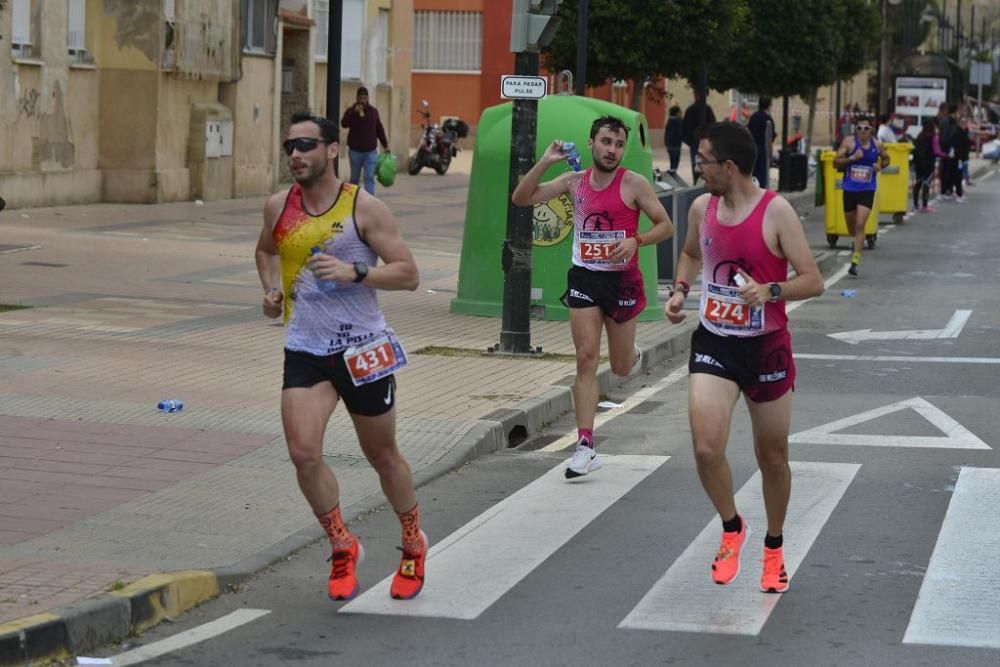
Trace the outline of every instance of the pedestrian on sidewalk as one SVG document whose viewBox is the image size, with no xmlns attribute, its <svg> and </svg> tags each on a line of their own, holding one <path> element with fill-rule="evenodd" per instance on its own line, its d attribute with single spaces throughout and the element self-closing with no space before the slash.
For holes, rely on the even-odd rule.
<svg viewBox="0 0 1000 667">
<path fill-rule="evenodd" d="M 338 129 L 332 121 L 307 114 L 293 114 L 283 146 L 295 185 L 268 198 L 263 210 L 264 224 L 256 247 L 256 265 L 264 291 L 263 313 L 273 319 L 283 314 L 287 329 L 281 411 L 287 446 L 300 489 L 330 539 L 332 551 L 328 593 L 333 600 L 353 599 L 359 589 L 355 568 L 364 556 L 361 543 L 347 528 L 341 515 L 339 488 L 335 474 L 323 458 L 324 435 L 329 419 L 342 399 L 351 417 L 362 451 L 379 476 L 381 487 L 401 523 L 403 556 L 390 588 L 392 597 L 406 600 L 417 595 L 423 586 L 427 536 L 422 532 L 411 469 L 396 446 L 395 372 L 405 364 L 405 356 L 393 331 L 387 324 L 377 302 L 376 290 L 414 290 L 420 281 L 414 258 L 400 235 L 397 223 L 385 204 L 356 185 L 342 182 L 333 172 L 332 163 L 339 155 Z"/>
<path fill-rule="evenodd" d="M 706 125 L 717 122 L 713 109 L 706 103 L 704 93 L 696 89 L 694 93 L 694 101 L 684 112 L 683 123 L 684 143 L 689 146 L 691 158 L 693 184 L 696 184 L 699 177 L 699 173 L 695 166 L 695 158 L 698 148 L 700 132 Z"/>
<path fill-rule="evenodd" d="M 865 230 L 866 222 L 874 204 L 878 172 L 889 163 L 889 157 L 881 143 L 872 136 L 873 126 L 869 116 L 859 116 L 856 121 L 856 133 L 852 136 L 844 139 L 834 159 L 834 167 L 845 171 L 842 181 L 843 205 L 848 231 L 853 237 L 853 250 L 849 272 L 853 276 L 857 276 L 861 257 L 861 252 L 865 242 Z"/>
<path fill-rule="evenodd" d="M 375 194 L 375 174 L 377 163 L 377 147 L 379 142 L 384 151 L 388 151 L 388 141 L 377 109 L 370 104 L 368 88 L 362 86 L 357 90 L 355 103 L 345 111 L 341 120 L 341 126 L 348 129 L 347 145 L 349 149 L 350 171 L 350 183 L 360 184 L 362 170 L 364 173 L 364 188 L 370 194 Z"/>
<path fill-rule="evenodd" d="M 955 185 L 957 194 L 956 201 L 960 203 L 964 201 L 964 186 L 970 182 L 968 171 L 968 163 L 970 158 L 972 142 L 969 132 L 967 116 L 960 116 L 958 120 L 958 130 L 955 135 L 953 146 L 955 151 L 956 165 Z"/>
<path fill-rule="evenodd" d="M 962 183 L 960 175 L 960 171 L 956 154 L 955 142 L 960 132 L 958 124 L 958 105 L 954 103 L 949 103 L 943 116 L 939 116 L 938 127 L 939 144 L 944 156 L 941 160 L 941 190 L 944 198 L 949 199 L 956 195 L 960 200 L 963 195 Z"/>
<path fill-rule="evenodd" d="M 922 123 L 922 128 L 914 143 L 913 160 L 915 179 L 913 187 L 913 196 L 914 208 L 922 213 L 936 212 L 928 203 L 930 187 L 934 174 L 936 159 L 934 144 L 936 136 L 936 124 L 934 118 L 925 118 Z"/>
<path fill-rule="evenodd" d="M 753 170 L 753 175 L 757 180 L 759 186 L 767 190 L 768 186 L 773 142 L 775 136 L 773 119 L 770 113 L 772 99 L 767 96 L 761 96 L 758 103 L 758 110 L 749 118 L 748 129 L 754 139 L 756 150 L 756 157 Z"/>
<path fill-rule="evenodd" d="M 700 324 L 692 336 L 689 366 L 689 412 L 695 460 L 701 482 L 723 523 L 722 541 L 711 567 L 711 575 L 716 584 L 729 584 L 739 575 L 741 550 L 751 530 L 736 508 L 726 449 L 733 409 L 742 391 L 751 419 L 755 453 L 761 474 L 767 520 L 760 587 L 763 592 L 782 593 L 789 587 L 783 556 L 783 527 L 791 489 L 791 473 L 788 461 L 788 440 L 795 369 L 784 301 L 807 299 L 823 293 L 823 281 L 795 209 L 782 197 L 755 184 L 751 178 L 755 149 L 751 134 L 737 123 L 725 122 L 708 126 L 703 132 L 696 159 L 708 192 L 695 199 L 689 211 L 687 235 L 665 311 L 670 322 L 679 323 L 687 317 L 682 308 L 691 282 L 701 272 Z M 788 278 L 788 263 L 795 269 L 794 278 Z"/>
<path fill-rule="evenodd" d="M 514 206 L 526 206 L 546 202 L 567 193 L 574 201 L 574 236 L 571 267 L 568 273 L 568 289 L 561 299 L 569 310 L 571 329 L 576 355 L 576 378 L 572 388 L 578 431 L 577 447 L 565 474 L 570 480 L 601 468 L 594 441 L 593 430 L 599 395 L 597 377 L 603 326 L 607 333 L 611 371 L 618 376 L 628 376 L 641 369 L 641 352 L 635 344 L 636 318 L 644 309 L 646 302 L 643 278 L 638 266 L 638 248 L 642 245 L 654 245 L 674 234 L 671 220 L 645 177 L 620 165 L 624 155 L 629 129 L 620 119 L 612 116 L 596 118 L 591 127 L 588 145 L 592 154 L 593 167 L 581 172 L 570 171 L 544 183 L 539 180 L 550 166 L 566 159 L 562 141 L 555 140 L 518 185 L 512 195 Z M 638 229 L 640 211 L 654 223 L 652 229 L 640 235 Z"/>
<path fill-rule="evenodd" d="M 675 105 L 669 109 L 669 116 L 665 130 L 665 143 L 670 162 L 669 173 L 676 175 L 680 161 L 684 135 L 681 106 Z"/>
</svg>

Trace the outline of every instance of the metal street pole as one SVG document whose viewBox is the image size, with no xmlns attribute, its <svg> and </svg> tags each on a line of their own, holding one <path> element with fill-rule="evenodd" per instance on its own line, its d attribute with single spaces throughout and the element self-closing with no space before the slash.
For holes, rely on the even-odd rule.
<svg viewBox="0 0 1000 667">
<path fill-rule="evenodd" d="M 576 79 L 575 92 L 577 96 L 585 96 L 586 76 L 587 45 L 588 41 L 587 27 L 589 8 L 589 0 L 579 0 L 578 7 L 577 38 L 576 73 Z"/>
<path fill-rule="evenodd" d="M 330 0 L 328 7 L 327 50 L 326 112 L 326 117 L 339 127 L 340 90 L 342 61 L 341 52 L 342 31 L 343 29 L 342 0 Z M 339 176 L 339 157 L 334 163 L 334 173 Z"/>
<path fill-rule="evenodd" d="M 883 80 L 883 74 L 885 67 L 886 41 L 887 7 L 887 0 L 881 0 L 881 14 L 880 43 L 878 64 L 876 74 L 876 97 L 874 107 L 876 118 L 881 114 L 881 108 Z"/>
<path fill-rule="evenodd" d="M 502 252 L 502 265 L 504 273 L 503 303 L 499 352 L 510 354 L 527 354 L 532 352 L 530 342 L 530 290 L 533 232 L 532 232 L 534 206 L 515 207 L 510 198 L 522 178 L 534 164 L 537 133 L 537 99 L 515 99 L 513 103 L 508 198 L 507 233 Z M 537 76 L 539 69 L 539 57 L 537 53 L 522 51 L 515 55 L 515 74 Z"/>
</svg>

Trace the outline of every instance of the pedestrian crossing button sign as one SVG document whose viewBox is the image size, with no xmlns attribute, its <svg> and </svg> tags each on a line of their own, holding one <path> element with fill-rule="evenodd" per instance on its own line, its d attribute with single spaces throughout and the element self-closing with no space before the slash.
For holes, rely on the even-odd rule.
<svg viewBox="0 0 1000 667">
<path fill-rule="evenodd" d="M 538 76 L 504 75 L 502 77 L 501 93 L 503 98 L 508 99 L 541 99 L 547 95 L 547 78 Z"/>
</svg>

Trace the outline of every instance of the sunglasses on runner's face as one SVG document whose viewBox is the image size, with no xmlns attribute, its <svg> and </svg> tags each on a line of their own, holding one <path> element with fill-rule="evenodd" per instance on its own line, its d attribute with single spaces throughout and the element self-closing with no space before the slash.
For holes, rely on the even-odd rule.
<svg viewBox="0 0 1000 667">
<path fill-rule="evenodd" d="M 870 127 L 872 126 L 861 125 L 857 126 L 857 131 L 869 131 L 873 128 Z"/>
<path fill-rule="evenodd" d="M 290 156 L 296 149 L 301 153 L 306 153 L 310 152 L 316 148 L 318 144 L 328 144 L 329 142 L 319 139 L 304 137 L 289 139 L 283 142 L 283 148 L 286 154 Z"/>
</svg>

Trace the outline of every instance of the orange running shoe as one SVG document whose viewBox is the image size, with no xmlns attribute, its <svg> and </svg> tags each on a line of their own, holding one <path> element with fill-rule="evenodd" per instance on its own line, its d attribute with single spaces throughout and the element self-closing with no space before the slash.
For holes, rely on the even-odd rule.
<svg viewBox="0 0 1000 667">
<path fill-rule="evenodd" d="M 335 550 L 329 560 L 332 564 L 328 585 L 328 593 L 330 598 L 334 600 L 351 600 L 359 593 L 359 583 L 356 576 L 356 566 L 364 560 L 364 550 L 359 540 L 353 536 L 351 547 L 345 550 Z"/>
<path fill-rule="evenodd" d="M 394 576 L 390 590 L 391 598 L 396 599 L 407 600 L 416 597 L 420 592 L 424 583 L 425 560 L 428 548 L 428 538 L 421 529 L 420 534 L 423 545 L 423 552 L 414 555 L 399 547 L 403 552 L 399 567 Z"/>
<path fill-rule="evenodd" d="M 742 547 L 750 533 L 750 528 L 746 521 L 742 520 L 741 530 L 737 532 L 723 532 L 721 543 L 711 567 L 713 581 L 717 584 L 723 585 L 731 583 L 738 575 L 740 571 L 740 555 Z"/>
<path fill-rule="evenodd" d="M 785 569 L 782 548 L 770 549 L 765 546 L 763 556 L 763 567 L 760 586 L 761 590 L 766 593 L 782 593 L 788 590 L 789 584 L 788 576 Z"/>
</svg>

